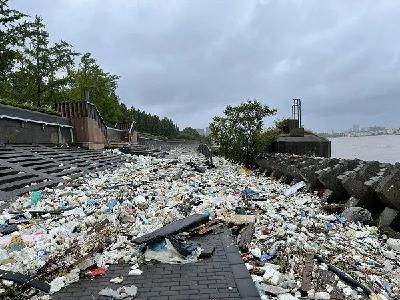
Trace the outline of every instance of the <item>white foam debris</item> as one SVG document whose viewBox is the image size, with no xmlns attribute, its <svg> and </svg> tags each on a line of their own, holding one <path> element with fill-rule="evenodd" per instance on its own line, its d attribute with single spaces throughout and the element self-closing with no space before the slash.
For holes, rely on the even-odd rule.
<svg viewBox="0 0 400 300">
<path fill-rule="evenodd" d="M 110 282 L 118 284 L 122 282 L 123 282 L 123 277 L 121 276 L 117 276 L 119 277 L 112 278 L 110 281 Z"/>
<path fill-rule="evenodd" d="M 132 269 L 134 270 L 130 270 L 128 274 L 128 275 L 133 276 L 138 276 L 142 274 L 143 272 L 142 270 L 138 269 Z"/>
<path fill-rule="evenodd" d="M 130 286 L 123 286 L 119 288 L 116 290 L 109 288 L 107 288 L 100 290 L 99 295 L 102 296 L 111 297 L 111 299 L 131 299 L 136 296 L 137 292 L 137 287 L 134 285 Z"/>
</svg>

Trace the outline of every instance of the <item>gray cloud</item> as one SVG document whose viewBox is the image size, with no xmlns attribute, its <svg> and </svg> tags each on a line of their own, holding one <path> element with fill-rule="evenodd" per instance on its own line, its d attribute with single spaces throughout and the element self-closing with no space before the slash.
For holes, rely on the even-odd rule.
<svg viewBox="0 0 400 300">
<path fill-rule="evenodd" d="M 173 118 L 181 126 L 205 127 L 213 115 L 221 113 L 226 104 L 237 103 L 244 99 L 258 98 L 267 104 L 278 109 L 278 117 L 289 116 L 292 97 L 299 97 L 303 99 L 305 125 L 319 131 L 335 128 L 346 128 L 355 123 L 365 126 L 377 124 L 398 127 L 400 84 L 400 41 L 398 37 L 400 2 L 396 1 L 297 0 L 255 1 L 246 0 L 238 1 L 190 0 L 172 1 L 94 0 L 13 0 L 12 4 L 26 13 L 43 15 L 53 40 L 63 39 L 69 41 L 81 52 L 92 52 L 104 69 L 121 76 L 119 91 L 122 100 L 127 104 L 154 113 Z"/>
</svg>

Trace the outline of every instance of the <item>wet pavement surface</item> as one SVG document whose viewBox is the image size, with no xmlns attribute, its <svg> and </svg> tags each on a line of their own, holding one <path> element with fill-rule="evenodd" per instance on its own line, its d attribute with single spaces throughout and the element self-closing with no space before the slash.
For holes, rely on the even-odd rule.
<svg viewBox="0 0 400 300">
<path fill-rule="evenodd" d="M 225 228 L 215 234 L 211 234 L 197 238 L 191 239 L 199 242 L 203 246 L 215 246 L 214 254 L 209 258 L 189 264 L 176 265 L 160 263 L 154 264 L 146 264 L 139 267 L 144 273 L 139 276 L 127 276 L 131 266 L 130 264 L 111 265 L 106 275 L 92 279 L 84 279 L 65 288 L 53 295 L 51 299 L 75 299 L 79 300 L 90 299 L 110 299 L 109 297 L 99 296 L 99 291 L 104 288 L 110 287 L 115 289 L 121 286 L 134 285 L 138 287 L 138 293 L 135 299 L 239 299 L 253 300 L 261 299 L 234 243 L 229 229 Z M 110 279 L 118 276 L 123 276 L 124 280 L 121 284 L 110 283 Z"/>
</svg>

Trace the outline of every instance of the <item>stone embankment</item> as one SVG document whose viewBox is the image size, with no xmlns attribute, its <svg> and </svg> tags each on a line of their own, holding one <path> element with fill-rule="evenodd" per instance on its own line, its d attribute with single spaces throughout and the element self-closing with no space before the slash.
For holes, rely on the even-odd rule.
<svg viewBox="0 0 400 300">
<path fill-rule="evenodd" d="M 356 211 L 353 207 L 362 207 L 371 213 L 372 221 L 383 230 L 387 231 L 391 235 L 399 235 L 400 227 L 400 163 L 395 165 L 373 161 L 368 161 L 328 158 L 310 157 L 273 153 L 268 153 L 260 156 L 257 160 L 258 165 L 267 174 L 286 183 L 294 183 L 305 180 L 308 191 L 319 193 L 322 202 L 326 203 L 327 210 L 334 208 L 340 212 L 346 209 Z"/>
</svg>

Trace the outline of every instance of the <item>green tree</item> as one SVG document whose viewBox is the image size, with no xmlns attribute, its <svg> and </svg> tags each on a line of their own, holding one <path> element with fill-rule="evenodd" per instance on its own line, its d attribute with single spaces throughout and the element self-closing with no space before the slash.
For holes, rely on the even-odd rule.
<svg viewBox="0 0 400 300">
<path fill-rule="evenodd" d="M 37 107 L 41 107 L 43 104 L 52 105 L 59 94 L 68 84 L 68 71 L 74 67 L 74 58 L 77 54 L 73 50 L 71 45 L 64 41 L 61 41 L 51 46 L 48 39 L 49 35 L 41 18 L 36 16 L 32 22 L 28 22 L 26 28 L 26 41 L 22 48 L 21 55 L 18 61 L 19 65 L 16 71 L 10 75 L 10 81 L 12 89 L 8 98 L 10 98 L 19 102 L 34 101 Z"/>
<path fill-rule="evenodd" d="M 176 138 L 179 133 L 179 129 L 175 123 L 171 119 L 165 118 L 160 119 L 160 117 L 155 115 L 150 114 L 132 107 L 129 111 L 130 116 L 129 120 L 133 121 L 135 125 L 134 127 L 137 131 L 145 133 L 151 133 L 149 134 L 157 135 L 169 138 Z"/>
<path fill-rule="evenodd" d="M 0 0 L 0 97 L 6 97 L 9 88 L 8 78 L 13 69 L 17 59 L 20 57 L 19 47 L 24 44 L 24 29 L 25 25 L 24 20 L 26 15 L 16 10 L 9 8 L 8 4 L 8 0 Z"/>
<path fill-rule="evenodd" d="M 62 40 L 59 42 L 54 44 L 50 49 L 50 67 L 49 72 L 47 77 L 46 90 L 45 88 L 44 98 L 47 103 L 55 104 L 59 100 L 65 100 L 65 92 L 70 86 L 71 82 L 71 78 L 69 75 L 75 64 L 75 57 L 80 54 L 74 51 L 72 45 Z"/>
<path fill-rule="evenodd" d="M 202 137 L 197 130 L 190 127 L 186 127 L 180 132 L 179 137 L 180 138 L 188 140 L 202 140 Z"/>
<path fill-rule="evenodd" d="M 105 122 L 109 126 L 114 126 L 118 123 L 123 121 L 123 110 L 121 107 L 119 98 L 116 92 L 119 76 L 105 72 L 97 63 L 90 53 L 85 53 L 81 58 L 79 66 L 77 70 L 69 70 L 70 80 L 71 84 L 70 88 L 67 92 L 68 96 L 66 97 L 71 101 L 81 101 L 85 99 L 86 92 L 89 92 L 90 98 L 90 102 L 96 106 Z"/>
<path fill-rule="evenodd" d="M 177 137 L 179 133 L 179 129 L 177 125 L 170 119 L 164 117 L 161 121 L 161 128 L 160 135 L 170 138 L 175 138 Z"/>
<path fill-rule="evenodd" d="M 264 118 L 275 114 L 276 110 L 272 109 L 256 100 L 250 100 L 237 106 L 227 106 L 222 117 L 214 117 L 210 125 L 211 135 L 212 141 L 218 145 L 220 153 L 230 160 L 248 165 L 254 164 L 256 155 L 257 155 L 260 148 L 259 145 L 259 137 L 262 132 Z"/>
<path fill-rule="evenodd" d="M 36 16 L 30 27 L 29 35 L 30 43 L 24 48 L 24 56 L 22 64 L 22 72 L 24 72 L 28 80 L 31 80 L 33 87 L 31 91 L 34 95 L 38 107 L 41 107 L 41 99 L 44 88 L 44 81 L 48 75 L 50 75 L 51 62 L 50 55 L 49 43 L 48 39 L 49 35 L 45 28 L 43 21 L 40 17 Z"/>
</svg>

